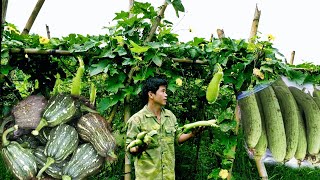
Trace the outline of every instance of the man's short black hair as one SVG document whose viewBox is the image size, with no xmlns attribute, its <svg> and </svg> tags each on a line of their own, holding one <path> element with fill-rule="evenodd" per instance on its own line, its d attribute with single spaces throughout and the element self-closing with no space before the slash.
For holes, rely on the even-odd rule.
<svg viewBox="0 0 320 180">
<path fill-rule="evenodd" d="M 167 80 L 163 77 L 149 77 L 145 82 L 142 88 L 142 100 L 143 104 L 147 104 L 148 102 L 148 92 L 150 91 L 155 94 L 157 90 L 158 90 L 160 86 L 165 85 L 163 86 L 167 86 L 168 84 Z"/>
</svg>

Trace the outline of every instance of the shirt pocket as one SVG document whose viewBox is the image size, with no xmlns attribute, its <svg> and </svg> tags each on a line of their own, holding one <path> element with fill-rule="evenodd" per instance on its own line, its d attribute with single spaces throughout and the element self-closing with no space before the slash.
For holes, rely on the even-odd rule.
<svg viewBox="0 0 320 180">
<path fill-rule="evenodd" d="M 168 144 L 169 143 L 174 143 L 175 135 L 176 130 L 174 126 L 168 126 L 166 127 L 165 128 L 165 136 Z"/>
</svg>

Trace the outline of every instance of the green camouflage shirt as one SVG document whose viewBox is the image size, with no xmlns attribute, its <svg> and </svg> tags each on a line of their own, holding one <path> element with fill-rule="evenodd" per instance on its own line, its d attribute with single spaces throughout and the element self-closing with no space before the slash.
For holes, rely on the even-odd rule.
<svg viewBox="0 0 320 180">
<path fill-rule="evenodd" d="M 161 123 L 159 124 L 155 115 L 145 106 L 145 107 L 135 114 L 128 120 L 127 125 L 127 134 L 126 144 L 128 145 L 131 141 L 136 139 L 137 134 L 142 131 L 150 132 L 152 130 L 157 130 L 157 134 L 152 136 L 155 141 L 149 145 L 147 149 L 140 154 L 133 156 L 135 171 L 135 175 L 137 180 L 145 180 L 149 179 L 156 180 L 175 180 L 175 154 L 174 145 L 178 143 L 178 139 L 182 132 L 178 130 L 178 126 L 176 118 L 174 114 L 169 110 L 163 108 L 161 112 Z"/>
</svg>

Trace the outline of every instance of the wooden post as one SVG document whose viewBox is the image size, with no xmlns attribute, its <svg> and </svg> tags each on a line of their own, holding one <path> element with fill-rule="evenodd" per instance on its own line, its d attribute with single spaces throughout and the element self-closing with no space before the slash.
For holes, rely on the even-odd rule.
<svg viewBox="0 0 320 180">
<path fill-rule="evenodd" d="M 292 51 L 291 56 L 290 63 L 292 66 L 294 62 L 295 52 L 295 51 Z"/>
<path fill-rule="evenodd" d="M 50 36 L 50 32 L 49 27 L 50 26 L 46 25 L 47 36 L 49 40 L 51 37 Z"/>
<path fill-rule="evenodd" d="M 222 29 L 217 29 L 218 38 L 221 39 L 225 37 L 224 30 Z"/>
<path fill-rule="evenodd" d="M 29 34 L 31 28 L 41 8 L 45 0 L 38 0 L 38 1 L 35 7 L 28 20 L 26 24 L 24 29 L 23 30 L 21 34 Z"/>
<path fill-rule="evenodd" d="M 251 28 L 251 30 L 249 38 L 249 42 L 252 42 L 253 43 L 255 38 L 254 37 L 255 35 L 256 37 L 257 33 L 260 17 L 261 13 L 261 11 L 259 11 L 257 5 L 256 6 L 254 16 Z"/>
</svg>

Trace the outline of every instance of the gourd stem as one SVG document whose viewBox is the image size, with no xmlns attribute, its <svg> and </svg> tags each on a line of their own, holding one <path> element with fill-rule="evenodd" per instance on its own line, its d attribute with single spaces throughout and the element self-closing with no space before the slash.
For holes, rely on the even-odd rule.
<svg viewBox="0 0 320 180">
<path fill-rule="evenodd" d="M 24 142 L 19 145 L 24 148 L 29 148 L 30 147 L 30 143 L 28 142 Z"/>
<path fill-rule="evenodd" d="M 18 125 L 14 125 L 13 127 L 9 128 L 3 132 L 2 139 L 2 143 L 3 147 L 7 146 L 11 143 L 10 142 L 8 139 L 7 141 L 7 135 L 12 132 L 18 129 Z"/>
<path fill-rule="evenodd" d="M 88 112 L 94 113 L 98 113 L 98 111 L 96 111 L 87 106 L 83 105 L 81 105 L 80 108 L 81 111 L 83 112 L 87 111 Z"/>
<path fill-rule="evenodd" d="M 48 124 L 46 120 L 47 119 L 42 118 L 41 119 L 38 125 L 35 130 L 32 131 L 32 134 L 36 136 L 40 133 L 39 132 L 43 127 L 48 126 Z"/>
<path fill-rule="evenodd" d="M 43 173 L 49 166 L 55 162 L 55 160 L 51 157 L 47 157 L 47 160 L 45 165 L 41 168 L 36 177 L 38 178 L 42 178 L 41 177 Z"/>
<path fill-rule="evenodd" d="M 67 175 L 63 175 L 62 178 L 62 180 L 71 180 L 72 178 L 71 177 Z"/>
</svg>

